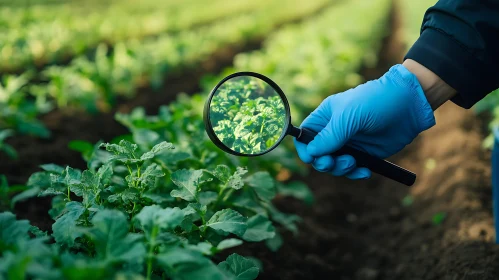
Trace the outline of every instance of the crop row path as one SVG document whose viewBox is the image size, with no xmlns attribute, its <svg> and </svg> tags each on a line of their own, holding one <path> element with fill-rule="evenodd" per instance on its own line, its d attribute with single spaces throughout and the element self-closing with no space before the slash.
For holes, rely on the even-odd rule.
<svg viewBox="0 0 499 280">
<path fill-rule="evenodd" d="M 51 162 L 83 168 L 85 165 L 78 153 L 68 151 L 68 143 L 73 140 L 83 140 L 94 142 L 101 140 L 108 141 L 128 131 L 113 119 L 116 112 L 126 113 L 138 106 L 144 107 L 147 112 L 156 112 L 161 105 L 166 105 L 176 98 L 179 92 L 190 94 L 199 92 L 201 78 L 209 73 L 217 73 L 231 65 L 236 54 L 259 49 L 264 39 L 272 30 L 276 30 L 288 24 L 297 23 L 316 16 L 321 10 L 324 1 L 317 1 L 310 9 L 297 13 L 293 10 L 281 13 L 281 17 L 272 21 L 266 20 L 260 28 L 257 23 L 249 23 L 251 16 L 241 18 L 241 29 L 225 37 L 230 38 L 227 44 L 218 45 L 215 49 L 210 42 L 207 47 L 214 50 L 210 53 L 197 52 L 188 60 L 180 62 L 184 65 L 179 65 L 161 76 L 161 88 L 154 88 L 148 83 L 143 84 L 139 83 L 131 84 L 127 87 L 137 93 L 131 97 L 118 96 L 116 92 L 111 90 L 108 95 L 116 98 L 114 106 L 110 107 L 105 111 L 93 114 L 74 108 L 62 108 L 54 110 L 40 116 L 40 120 L 52 134 L 50 138 L 44 138 L 22 135 L 16 135 L 6 140 L 7 144 L 11 145 L 18 153 L 18 159 L 8 158 L 5 153 L 0 153 L 0 170 L 11 183 L 25 183 L 29 174 L 37 170 L 40 164 Z M 229 28 L 225 22 L 218 27 L 205 27 L 207 31 L 218 29 L 218 33 L 224 33 L 223 28 Z M 61 93 L 70 98 L 72 90 L 78 95 L 73 85 L 70 92 L 61 87 Z M 70 76 L 61 76 L 58 81 L 76 81 Z M 259 30 L 247 33 L 245 28 Z M 97 80 L 105 80 L 105 76 L 91 82 L 97 84 Z M 100 91 L 96 90 L 93 95 L 98 97 Z M 200 30 L 192 32 L 191 37 L 195 35 Z M 109 80 L 111 84 L 120 85 Z M 196 49 L 191 45 L 192 50 Z"/>
</svg>

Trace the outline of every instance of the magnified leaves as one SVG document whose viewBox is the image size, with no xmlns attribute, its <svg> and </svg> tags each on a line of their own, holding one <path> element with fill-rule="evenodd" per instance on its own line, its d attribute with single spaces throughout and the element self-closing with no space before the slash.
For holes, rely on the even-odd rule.
<svg viewBox="0 0 499 280">
<path fill-rule="evenodd" d="M 243 76 L 230 79 L 218 88 L 211 102 L 210 109 L 210 122 L 217 137 L 221 140 L 223 144 L 235 151 L 245 154 L 257 154 L 272 148 L 282 135 L 285 128 L 286 113 L 283 101 L 274 89 L 263 81 L 257 78 L 248 76 Z"/>
</svg>

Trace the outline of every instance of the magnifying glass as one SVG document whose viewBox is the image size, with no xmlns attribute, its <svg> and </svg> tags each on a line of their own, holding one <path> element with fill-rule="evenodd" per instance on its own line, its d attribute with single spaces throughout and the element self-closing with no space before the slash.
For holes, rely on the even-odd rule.
<svg viewBox="0 0 499 280">
<path fill-rule="evenodd" d="M 227 76 L 218 83 L 211 92 L 204 108 L 203 116 L 206 130 L 209 137 L 220 149 L 231 154 L 239 156 L 259 156 L 269 152 L 278 146 L 286 135 L 291 135 L 301 142 L 307 144 L 313 140 L 317 133 L 309 129 L 296 127 L 291 124 L 290 106 L 283 92 L 275 82 L 263 75 L 251 72 L 239 72 Z M 390 162 L 373 156 L 348 146 L 344 146 L 331 155 L 337 156 L 347 154 L 353 156 L 358 167 L 365 167 L 374 172 L 409 186 L 413 185 L 416 179 L 416 174 Z"/>
</svg>

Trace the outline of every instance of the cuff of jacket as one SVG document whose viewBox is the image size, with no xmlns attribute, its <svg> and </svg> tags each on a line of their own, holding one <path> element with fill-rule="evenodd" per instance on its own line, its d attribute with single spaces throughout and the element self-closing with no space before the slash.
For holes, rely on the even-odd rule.
<svg viewBox="0 0 499 280">
<path fill-rule="evenodd" d="M 406 55 L 404 59 L 413 59 L 433 72 L 458 92 L 456 96 L 451 100 L 458 105 L 467 109 L 471 107 L 491 91 L 483 81 L 489 78 L 487 74 L 493 70 L 479 60 L 469 51 L 457 41 L 446 34 L 435 29 L 428 28 L 424 30 L 419 38 Z"/>
</svg>

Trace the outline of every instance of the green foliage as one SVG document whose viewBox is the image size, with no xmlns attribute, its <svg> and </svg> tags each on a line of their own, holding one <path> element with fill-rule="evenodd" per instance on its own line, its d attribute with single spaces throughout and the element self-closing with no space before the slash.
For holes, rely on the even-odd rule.
<svg viewBox="0 0 499 280">
<path fill-rule="evenodd" d="M 183 215 L 177 207 L 175 219 L 170 218 L 172 209 L 163 209 L 146 206 L 135 219 L 142 231 L 135 233 L 129 231 L 129 222 L 122 211 L 102 209 L 90 219 L 91 225 L 76 228 L 80 231 L 88 251 L 83 250 L 77 255 L 63 249 L 57 244 L 50 244 L 48 237 L 37 228 L 32 226 L 25 220 L 16 220 L 14 215 L 9 212 L 0 213 L 0 275 L 9 279 L 35 278 L 42 279 L 97 279 L 119 279 L 123 277 L 138 279 L 151 279 L 157 277 L 172 279 L 254 279 L 258 276 L 258 266 L 252 261 L 234 253 L 218 266 L 200 252 L 179 243 L 172 242 L 167 230 L 174 230 Z"/>
<path fill-rule="evenodd" d="M 43 171 L 34 173 L 27 182 L 29 188 L 15 197 L 14 202 L 34 196 L 53 196 L 53 207 L 49 212 L 55 221 L 52 228 L 54 244 L 40 244 L 53 251 L 51 267 L 53 272 L 69 279 L 87 277 L 92 270 L 94 279 L 107 279 L 123 274 L 143 275 L 148 279 L 163 276 L 174 279 L 254 279 L 258 274 L 259 269 L 253 261 L 234 254 L 217 267 L 209 258 L 224 250 L 249 242 L 259 242 L 275 238 L 278 234 L 273 221 L 296 233 L 297 216 L 280 213 L 270 202 L 276 194 L 277 181 L 266 171 L 248 172 L 236 159 L 218 150 L 198 128 L 203 125 L 199 115 L 188 116 L 191 109 L 181 102 L 166 108 L 161 108 L 159 116 L 146 116 L 140 108 L 128 115 L 118 114 L 117 119 L 131 129 L 133 143 L 123 139 L 116 143 L 103 143 L 96 146 L 80 141 L 71 143 L 72 148 L 81 151 L 88 164 L 88 169 L 83 171 L 69 167 L 63 167 L 53 164 L 41 165 Z M 31 275 L 29 270 L 20 269 L 18 275 Z M 180 143 L 175 146 L 170 141 Z"/>
<path fill-rule="evenodd" d="M 4 152 L 7 156 L 13 159 L 17 159 L 18 156 L 17 153 L 14 148 L 5 142 L 5 138 L 6 139 L 14 134 L 14 131 L 10 129 L 1 130 L 0 128 L 0 152 Z"/>
<path fill-rule="evenodd" d="M 258 276 L 259 270 L 252 261 L 244 258 L 237 254 L 233 254 L 228 257 L 226 261 L 221 262 L 218 266 L 224 270 L 231 273 L 235 275 L 237 280 L 249 280 L 254 279 Z"/>
<path fill-rule="evenodd" d="M 10 185 L 8 184 L 6 176 L 0 174 L 0 211 L 6 210 L 10 208 L 12 204 L 12 200 L 11 197 L 16 193 L 27 190 L 26 189 L 26 187 L 22 185 Z"/>
<path fill-rule="evenodd" d="M 130 97 L 136 94 L 139 88 L 148 87 L 159 89 L 168 75 L 197 67 L 211 55 L 228 46 L 238 46 L 258 39 L 283 23 L 310 15 L 326 4 L 327 0 L 316 0 L 290 6 L 286 9 L 279 9 L 286 0 L 264 1 L 240 1 L 230 2 L 218 0 L 209 2 L 190 1 L 184 2 L 170 1 L 160 4 L 150 0 L 142 4 L 147 12 L 141 17 L 148 23 L 155 21 L 147 17 L 153 11 L 161 11 L 162 5 L 169 7 L 174 5 L 173 16 L 165 16 L 160 12 L 153 14 L 159 25 L 168 24 L 157 29 L 172 28 L 178 31 L 140 40 L 114 40 L 107 38 L 116 35 L 121 38 L 138 37 L 133 35 L 135 31 L 140 33 L 146 29 L 131 18 L 128 12 L 136 6 L 136 1 L 130 1 L 134 3 L 123 4 L 127 13 L 119 11 L 119 15 L 126 20 L 115 26 L 112 22 L 118 20 L 113 17 L 103 19 L 102 35 L 106 40 L 86 35 L 96 33 L 96 27 L 92 22 L 93 16 L 104 16 L 98 12 L 90 18 L 86 16 L 76 21 L 72 16 L 66 20 L 74 21 L 70 32 L 62 32 L 56 28 L 56 34 L 44 35 L 42 39 L 24 38 L 28 35 L 21 31 L 19 40 L 28 42 L 18 45 L 8 40 L 2 40 L 4 35 L 0 32 L 0 59 L 13 60 L 12 64 L 25 61 L 41 60 L 40 65 L 52 60 L 59 61 L 61 56 L 65 59 L 69 54 L 81 54 L 73 59 L 67 66 L 51 65 L 36 75 L 34 80 L 43 82 L 30 86 L 28 92 L 46 105 L 48 100 L 58 107 L 67 107 L 85 110 L 89 112 L 108 111 L 115 103 L 118 96 Z M 23 97 L 23 108 L 18 102 L 8 106 L 9 110 L 2 108 L 2 99 L 0 96 L 0 116 L 13 113 L 17 119 L 36 120 L 36 116 L 51 109 L 45 105 L 44 108 L 34 107 Z M 241 14 L 236 16 L 224 17 L 212 24 L 192 29 L 186 28 L 201 23 L 205 18 L 215 19 L 222 14 L 232 15 L 231 10 L 239 11 L 256 10 L 255 12 Z M 44 28 L 42 24 L 35 24 L 31 27 L 42 33 L 51 31 L 54 23 L 47 18 L 49 27 Z M 95 46 L 95 50 L 90 51 L 91 56 L 83 52 L 89 44 Z M 0 117 L 0 129 L 12 127 L 16 131 L 24 127 L 5 126 Z M 185 25 L 177 18 L 191 17 L 199 12 L 200 16 L 187 19 Z M 38 130 L 39 134 L 43 132 L 41 127 L 26 128 L 31 132 Z M 8 68 L 17 66 L 6 62 L 0 64 Z M 114 27 L 125 33 L 121 35 L 114 34 Z M 61 30 L 66 30 L 68 26 L 56 24 Z M 52 46 L 59 50 L 51 53 Z M 83 27 L 85 34 L 78 33 Z M 22 59 L 16 55 L 28 56 Z M 65 40 L 57 45 L 57 40 Z M 112 49 L 108 42 L 114 43 Z M 44 57 L 52 54 L 56 57 Z M 11 93 L 5 95 L 10 98 Z M 91 44 L 88 40 L 94 40 Z"/>
<path fill-rule="evenodd" d="M 39 67 L 48 64 L 62 62 L 75 55 L 85 54 L 89 49 L 95 48 L 99 43 L 113 44 L 125 40 L 138 39 L 167 32 L 177 32 L 217 20 L 221 18 L 240 13 L 249 13 L 257 9 L 266 2 L 261 0 L 231 2 L 216 0 L 208 2 L 198 1 L 184 1 L 180 2 L 172 0 L 160 1 L 146 0 L 139 3 L 133 0 L 118 1 L 114 0 L 99 1 L 93 0 L 85 0 L 78 4 L 68 1 L 50 5 L 43 1 L 45 5 L 36 4 L 34 0 L 29 3 L 25 1 L 25 5 L 12 6 L 0 5 L 0 72 L 18 71 L 23 68 L 35 65 Z"/>
<path fill-rule="evenodd" d="M 282 135 L 286 126 L 286 114 L 284 104 L 277 92 L 275 92 L 271 86 L 256 78 L 243 76 L 230 79 L 218 88 L 210 103 L 210 122 L 217 137 L 225 145 L 235 151 L 245 154 L 256 154 L 264 152 L 272 148 Z"/>
<path fill-rule="evenodd" d="M 447 215 L 446 212 L 438 212 L 432 216 L 432 221 L 433 225 L 437 226 L 442 224 L 444 221 Z"/>
<path fill-rule="evenodd" d="M 15 157 L 15 152 L 11 147 L 4 143 L 5 138 L 12 135 L 13 130 L 22 134 L 28 134 L 43 137 L 48 137 L 50 133 L 37 119 L 38 114 L 45 112 L 51 109 L 50 104 L 46 102 L 43 96 L 38 96 L 34 103 L 29 97 L 27 91 L 27 86 L 31 73 L 26 73 L 19 76 L 4 76 L 0 82 L 0 150 L 8 153 L 11 157 Z"/>
</svg>

